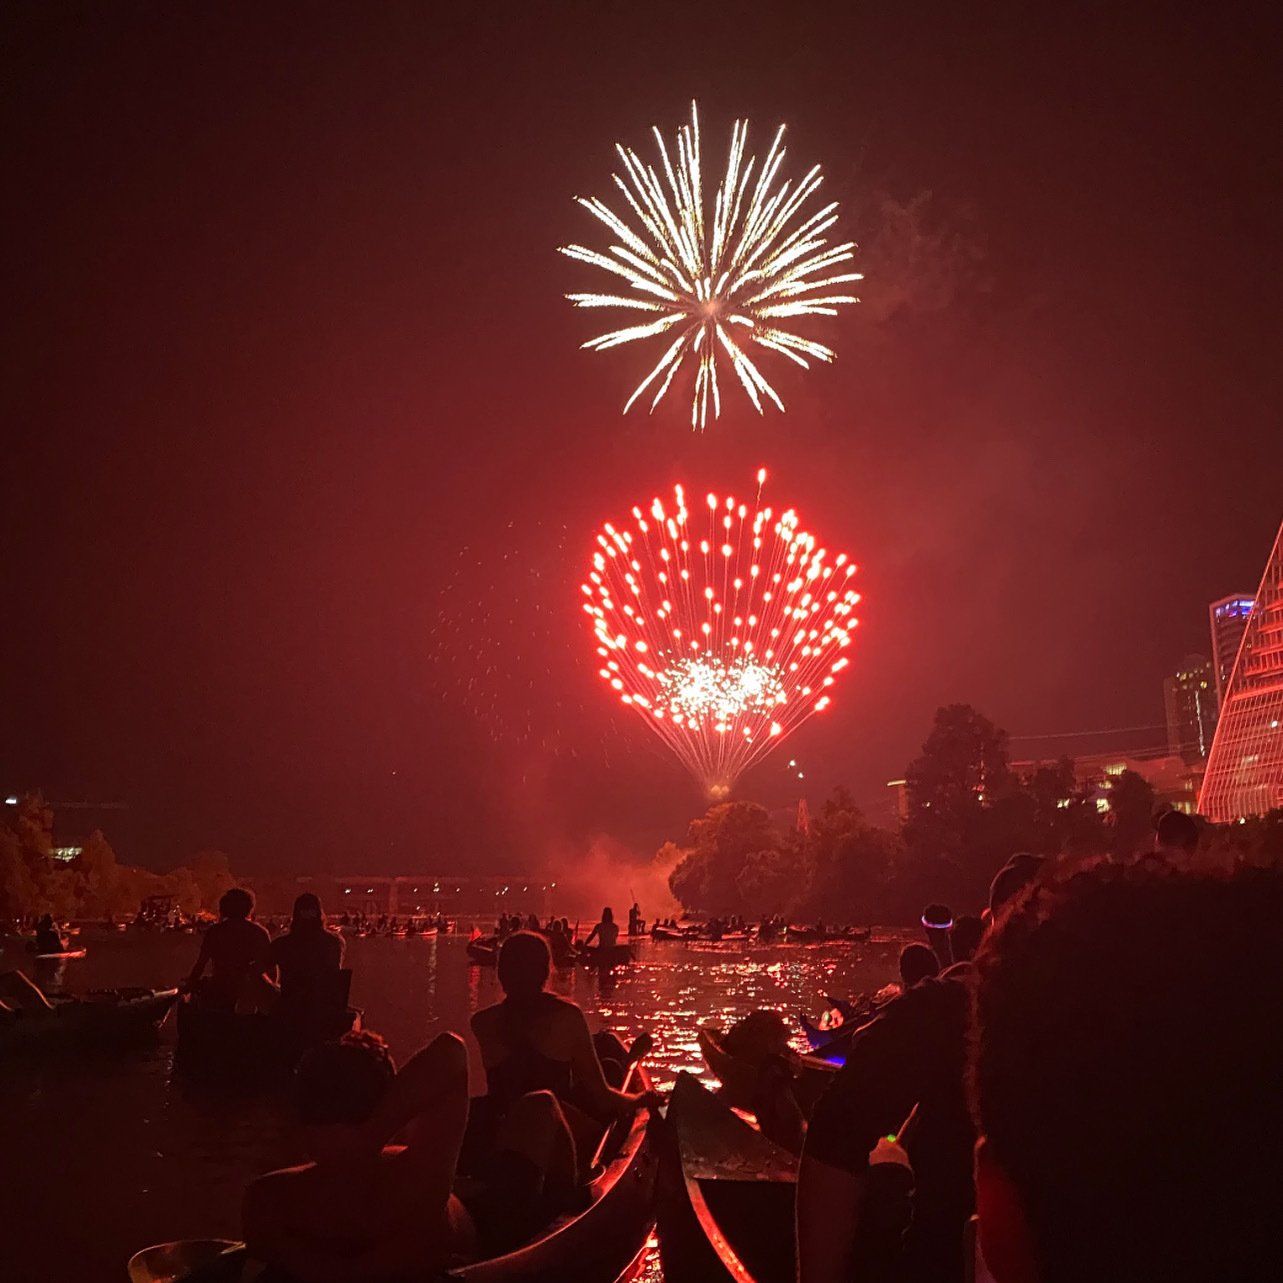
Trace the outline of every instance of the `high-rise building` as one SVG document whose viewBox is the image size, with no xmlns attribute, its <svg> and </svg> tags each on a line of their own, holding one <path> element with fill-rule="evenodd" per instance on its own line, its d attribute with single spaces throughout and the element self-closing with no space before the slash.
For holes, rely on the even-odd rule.
<svg viewBox="0 0 1283 1283">
<path fill-rule="evenodd" d="M 1211 747 L 1217 720 L 1217 703 L 1212 663 L 1203 656 L 1193 655 L 1186 657 L 1177 672 L 1164 680 L 1164 697 L 1169 753 L 1190 764 L 1206 759 Z"/>
<path fill-rule="evenodd" d="M 1213 821 L 1225 823 L 1283 806 L 1283 526 L 1270 555 L 1226 690 L 1200 798 L 1200 810 Z"/>
<path fill-rule="evenodd" d="M 1209 620 L 1217 705 L 1218 712 L 1224 701 L 1225 693 L 1255 599 L 1246 593 L 1235 593 L 1209 604 Z"/>
</svg>

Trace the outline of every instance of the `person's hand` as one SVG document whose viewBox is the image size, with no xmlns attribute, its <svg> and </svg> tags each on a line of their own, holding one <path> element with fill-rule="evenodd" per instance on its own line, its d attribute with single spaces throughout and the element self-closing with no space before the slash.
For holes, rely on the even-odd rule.
<svg viewBox="0 0 1283 1283">
<path fill-rule="evenodd" d="M 652 1089 L 642 1093 L 636 1098 L 638 1108 L 645 1108 L 654 1116 L 665 1102 L 664 1097 L 656 1090 Z"/>
</svg>

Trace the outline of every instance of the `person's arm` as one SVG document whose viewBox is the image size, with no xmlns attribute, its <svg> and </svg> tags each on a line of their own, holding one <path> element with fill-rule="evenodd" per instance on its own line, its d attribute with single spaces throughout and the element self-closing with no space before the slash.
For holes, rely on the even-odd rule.
<svg viewBox="0 0 1283 1283">
<path fill-rule="evenodd" d="M 576 1083 L 582 1087 L 594 1109 L 604 1113 L 627 1115 L 640 1107 L 646 1099 L 643 1092 L 631 1093 L 614 1088 L 607 1082 L 583 1013 L 571 1004 L 565 1004 L 565 1013 L 562 1018 L 571 1021 L 571 1068 Z"/>
<path fill-rule="evenodd" d="M 601 925 L 599 922 L 592 929 L 584 942 L 585 948 L 591 945 L 593 940 L 599 936 Z"/>
<path fill-rule="evenodd" d="M 194 987 L 200 980 L 210 960 L 210 937 L 215 928 L 211 927 L 203 936 L 197 959 L 186 981 L 188 987 Z"/>
<path fill-rule="evenodd" d="M 383 1147 L 404 1131 L 403 1139 L 408 1147 L 431 1147 L 448 1142 L 456 1123 L 460 1140 L 468 1109 L 468 1053 L 463 1039 L 451 1032 L 441 1034 L 412 1057 L 396 1075 L 389 1090 L 371 1118 L 363 1127 L 365 1141 L 372 1147 Z M 448 1180 L 444 1193 L 450 1193 Z"/>
</svg>

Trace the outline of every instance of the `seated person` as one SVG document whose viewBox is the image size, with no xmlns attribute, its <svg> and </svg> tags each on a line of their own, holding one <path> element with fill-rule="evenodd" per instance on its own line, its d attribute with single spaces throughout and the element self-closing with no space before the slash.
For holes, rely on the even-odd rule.
<svg viewBox="0 0 1283 1283">
<path fill-rule="evenodd" d="M 793 1152 L 800 1152 L 806 1127 L 796 1088 L 798 1058 L 790 1043 L 788 1026 L 778 1012 L 759 1008 L 740 1020 L 724 1033 L 714 1025 L 702 1026 L 697 1035 L 707 1065 L 722 1083 L 721 1096 L 733 1107 L 752 1112 L 765 1136 Z"/>
<path fill-rule="evenodd" d="M 592 929 L 585 941 L 585 948 L 591 947 L 595 939 L 601 949 L 610 950 L 617 945 L 619 934 L 619 926 L 614 922 L 613 911 L 609 906 L 602 910 L 602 918 Z"/>
<path fill-rule="evenodd" d="M 34 941 L 36 953 L 42 954 L 62 953 L 66 948 L 66 943 L 57 928 L 50 914 L 45 914 L 39 921 L 36 928 Z"/>
<path fill-rule="evenodd" d="M 278 970 L 282 1003 L 292 1009 L 315 1009 L 333 1001 L 335 979 L 341 967 L 344 948 L 342 938 L 326 928 L 323 911 L 318 896 L 304 892 L 295 899 L 289 930 L 271 942 L 269 957 Z"/>
<path fill-rule="evenodd" d="M 912 1283 L 962 1283 L 964 1228 L 975 1206 L 972 1173 L 973 1130 L 964 1087 L 973 978 L 964 970 L 922 980 L 882 1008 L 851 1045 L 846 1062 L 819 1103 L 810 1122 L 799 1173 L 797 1217 L 799 1280 L 803 1283 L 847 1283 L 858 1275 L 868 1228 L 869 1156 L 879 1138 L 893 1134 L 917 1106 L 911 1138 L 905 1142 L 916 1182 L 913 1220 L 904 1238 L 900 1277 Z M 996 919 L 1039 871 L 1042 861 L 1016 856 L 998 872 L 991 884 L 989 914 Z M 937 905 L 923 916 L 935 926 L 944 922 Z"/>
<path fill-rule="evenodd" d="M 1278 930 L 1283 917 L 1283 871 L 1256 867 L 1191 871 L 1185 851 L 1124 863 L 1102 862 L 1065 871 L 1039 886 L 1000 920 L 977 954 L 977 1000 L 972 1085 L 979 1140 L 976 1157 L 977 1203 L 984 1260 L 997 1283 L 1206 1283 L 1279 1277 L 1278 1225 L 1283 1221 L 1283 1096 L 1278 1087 L 1283 1054 L 1283 974 L 1278 965 Z"/>
<path fill-rule="evenodd" d="M 903 989 L 907 991 L 919 982 L 937 976 L 940 969 L 937 956 L 933 949 L 921 943 L 911 943 L 903 948 L 899 956 L 898 967 Z"/>
<path fill-rule="evenodd" d="M 271 987 L 266 982 L 267 972 L 272 968 L 270 936 L 262 926 L 250 919 L 255 902 L 249 891 L 234 887 L 222 896 L 219 903 L 220 920 L 205 931 L 197 960 L 186 982 L 187 987 L 197 992 L 203 1004 L 231 1011 L 243 1006 L 258 1007 Z M 207 966 L 213 970 L 210 978 L 201 983 Z"/>
<path fill-rule="evenodd" d="M 606 1124 L 649 1102 L 646 1096 L 621 1090 L 628 1054 L 612 1035 L 592 1036 L 581 1008 L 545 989 L 551 966 L 549 946 L 541 935 L 518 931 L 504 942 L 497 960 L 497 976 L 506 996 L 502 1002 L 474 1013 L 470 1024 L 479 1044 L 487 1081 L 487 1096 L 474 1104 L 474 1122 L 469 1139 L 469 1169 L 491 1149 L 500 1124 L 524 1097 L 545 1092 L 555 1099 L 569 1131 L 576 1162 L 592 1154 Z M 613 1086 L 600 1056 L 605 1051 Z"/>
<path fill-rule="evenodd" d="M 983 919 L 975 915 L 961 915 L 955 920 L 951 935 L 951 952 L 955 965 L 970 962 L 980 944 L 985 928 Z"/>
<path fill-rule="evenodd" d="M 243 1235 L 250 1255 L 304 1283 L 362 1283 L 435 1275 L 470 1253 L 476 1243 L 468 1216 L 452 1191 L 457 1158 L 467 1117 L 467 1051 L 459 1036 L 444 1033 L 417 1054 L 397 1073 L 385 1043 L 375 1034 L 360 1031 L 307 1052 L 295 1073 L 294 1094 L 310 1162 L 257 1177 L 247 1188 L 243 1206 Z"/>
</svg>

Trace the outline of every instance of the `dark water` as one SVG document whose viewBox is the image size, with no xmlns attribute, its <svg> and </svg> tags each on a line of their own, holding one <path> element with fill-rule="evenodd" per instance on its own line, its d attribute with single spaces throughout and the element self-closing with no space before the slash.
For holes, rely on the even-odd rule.
<svg viewBox="0 0 1283 1283">
<path fill-rule="evenodd" d="M 132 1051 L 70 1056 L 53 1062 L 0 1064 L 0 1124 L 4 1225 L 0 1235 L 0 1279 L 123 1280 L 128 1255 L 149 1243 L 184 1237 L 238 1237 L 239 1197 L 249 1176 L 301 1158 L 296 1134 L 281 1106 L 224 1098 L 171 1081 L 172 1019 L 157 1043 Z M 823 992 L 849 995 L 878 988 L 893 977 L 900 940 L 859 946 L 695 946 L 642 942 L 636 965 L 605 980 L 583 970 L 558 979 L 556 988 L 583 1006 L 593 1026 L 612 1029 L 626 1039 L 648 1029 L 657 1043 L 649 1064 L 661 1085 L 682 1069 L 702 1070 L 695 1034 L 701 1022 L 728 1022 L 758 1006 L 818 1012 Z M 469 966 L 461 936 L 434 940 L 349 940 L 347 960 L 354 970 L 353 1002 L 402 1059 L 443 1028 L 467 1031 L 469 1013 L 499 997 L 493 970 Z M 11 945 L 0 949 L 0 968 L 22 967 L 50 991 L 82 992 L 94 987 L 173 984 L 189 968 L 197 945 L 192 937 L 135 935 L 84 934 L 89 957 L 59 964 L 35 963 Z M 474 1053 L 474 1091 L 481 1086 Z"/>
</svg>

